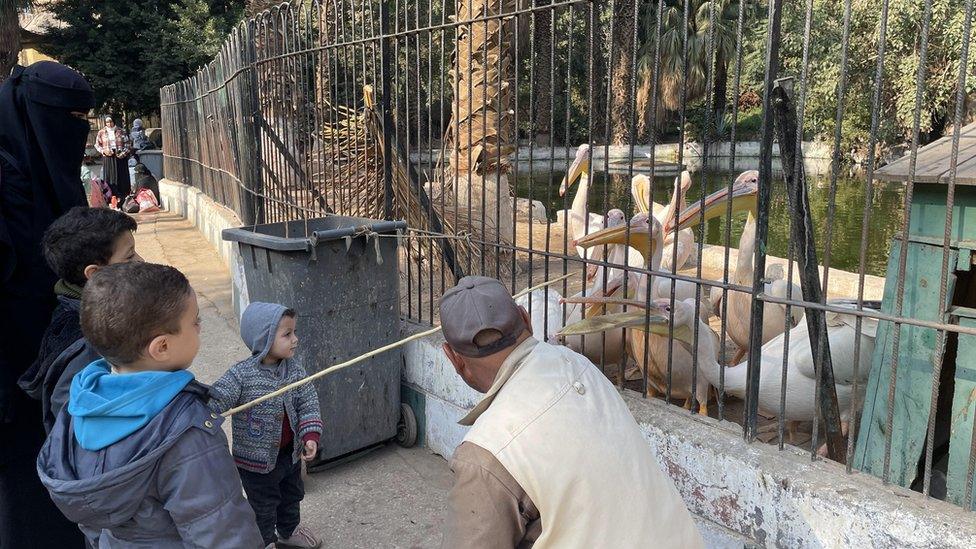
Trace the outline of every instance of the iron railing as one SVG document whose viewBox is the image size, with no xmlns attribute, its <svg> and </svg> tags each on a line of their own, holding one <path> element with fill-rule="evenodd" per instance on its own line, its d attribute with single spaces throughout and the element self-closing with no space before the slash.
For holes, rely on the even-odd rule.
<svg viewBox="0 0 976 549">
<path fill-rule="evenodd" d="M 334 215 L 407 218 L 409 246 L 402 247 L 403 315 L 417 322 L 434 323 L 438 298 L 461 274 L 497 276 L 513 291 L 569 273 L 579 274 L 525 302 L 546 340 L 565 324 L 585 317 L 557 297 L 604 290 L 619 280 L 620 312 L 645 309 L 643 326 L 563 341 L 588 355 L 620 385 L 693 406 L 708 403 L 709 386 L 718 390 L 712 416 L 739 421 L 748 439 L 774 440 L 782 449 L 794 419 L 811 426 L 805 447 L 941 499 L 972 503 L 976 451 L 963 452 L 950 399 L 972 361 L 957 351 L 976 335 L 976 325 L 960 320 L 975 303 L 969 303 L 969 240 L 961 220 L 971 205 L 958 168 L 970 160 L 959 141 L 967 115 L 973 0 L 951 3 L 949 18 L 961 39 L 929 59 L 934 0 L 908 16 L 920 31 L 913 39 L 914 91 L 904 184 L 879 184 L 880 149 L 896 144 L 890 118 L 904 117 L 907 101 L 893 92 L 889 0 L 870 18 L 850 0 L 816 11 L 811 0 L 802 5 L 770 0 L 457 0 L 446 3 L 334 0 L 281 5 L 241 24 L 216 57 L 194 77 L 161 89 L 166 177 L 200 188 L 251 225 Z M 698 181 L 695 201 L 704 210 L 708 190 L 732 190 L 736 171 L 758 167 L 752 262 L 733 257 L 736 236 L 744 229 L 726 198 L 723 220 L 690 219 L 697 239 L 711 241 L 669 249 L 671 268 L 605 249 L 581 261 L 573 241 L 601 228 L 614 207 L 630 218 L 641 200 L 668 202 L 671 178 L 688 166 Z M 939 133 L 923 118 L 941 119 L 951 135 L 943 185 L 923 188 L 932 209 L 913 209 L 920 148 Z M 860 94 L 871 99 L 863 136 L 845 126 Z M 555 195 L 574 158 L 591 165 L 586 182 L 569 181 L 569 193 Z M 816 185 L 807 185 L 804 155 L 815 156 L 817 136 L 826 166 Z M 945 80 L 952 91 L 938 107 L 930 81 L 936 68 L 959 75 Z M 935 240 L 922 234 L 919 212 L 934 212 L 945 233 Z M 683 308 L 719 317 L 689 324 L 691 338 L 678 335 Z M 724 368 L 737 346 L 727 342 L 746 330 L 746 360 L 738 367 Z M 634 222 L 625 223 L 625 237 L 635 246 L 649 238 Z M 939 258 L 937 281 L 919 275 L 924 258 Z M 938 478 L 965 479 L 964 489 L 933 488 L 933 470 Z M 931 347 L 928 360 L 917 361 L 901 340 Z M 863 150 L 862 174 L 852 181 L 843 173 Z M 925 415 L 920 430 L 903 404 L 908 399 Z M 686 234 L 670 223 L 668 237 L 681 244 Z M 544 202 L 542 214 L 512 195 Z M 584 201 L 572 185 L 590 185 Z M 866 390 L 872 416 L 862 418 Z M 667 335 L 654 327 L 667 316 Z M 694 297 L 679 305 L 683 287 Z"/>
</svg>

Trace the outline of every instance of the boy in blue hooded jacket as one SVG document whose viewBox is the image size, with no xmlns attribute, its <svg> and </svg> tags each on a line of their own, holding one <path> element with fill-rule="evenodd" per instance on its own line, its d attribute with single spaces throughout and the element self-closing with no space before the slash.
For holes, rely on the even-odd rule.
<svg viewBox="0 0 976 549">
<path fill-rule="evenodd" d="M 285 547 L 315 548 L 322 543 L 307 527 L 300 524 L 300 504 L 304 495 L 300 458 L 310 460 L 316 456 L 322 428 L 318 398 L 312 384 L 306 384 L 232 416 L 233 453 L 248 500 L 253 509 L 265 543 Z M 253 302 L 244 311 L 241 321 L 241 336 L 253 355 L 231 367 L 213 386 L 211 406 L 218 413 L 256 399 L 306 377 L 306 372 L 294 357 L 298 343 L 295 312 L 279 304 Z"/>
<path fill-rule="evenodd" d="M 61 411 L 37 461 L 38 474 L 58 508 L 83 531 L 92 547 L 163 548 L 203 547 L 214 548 L 264 548 L 252 510 L 242 496 L 240 482 L 221 427 L 222 419 L 205 405 L 209 389 L 195 381 L 188 369 L 199 348 L 199 312 L 196 297 L 186 278 L 174 268 L 146 263 L 128 263 L 103 267 L 88 282 L 83 290 L 80 315 L 82 333 L 103 358 L 94 362 L 73 377 L 68 403 Z M 154 300 L 144 300 L 145 288 L 153 288 Z"/>
</svg>

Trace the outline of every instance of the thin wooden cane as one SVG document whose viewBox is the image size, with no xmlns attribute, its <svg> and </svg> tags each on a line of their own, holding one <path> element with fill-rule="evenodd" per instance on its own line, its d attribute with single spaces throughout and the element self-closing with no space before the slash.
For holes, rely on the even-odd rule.
<svg viewBox="0 0 976 549">
<path fill-rule="evenodd" d="M 257 405 L 265 401 L 285 393 L 321 377 L 341 370 L 367 359 L 415 340 L 432 335 L 441 330 L 440 325 L 373 350 L 315 373 L 256 399 L 222 413 L 222 417 L 228 417 Z M 547 281 L 521 291 L 512 297 L 517 298 L 530 292 L 556 283 L 578 274 L 574 272 Z"/>
</svg>

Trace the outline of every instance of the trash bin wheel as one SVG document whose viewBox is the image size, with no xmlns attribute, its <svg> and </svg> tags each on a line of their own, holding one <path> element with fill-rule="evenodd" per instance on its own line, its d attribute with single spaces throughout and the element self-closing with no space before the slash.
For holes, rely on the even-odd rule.
<svg viewBox="0 0 976 549">
<path fill-rule="evenodd" d="M 405 403 L 401 403 L 401 414 L 400 419 L 397 425 L 397 429 L 396 442 L 402 447 L 408 448 L 412 447 L 416 444 L 417 440 L 418 429 L 416 417 L 411 407 Z"/>
</svg>

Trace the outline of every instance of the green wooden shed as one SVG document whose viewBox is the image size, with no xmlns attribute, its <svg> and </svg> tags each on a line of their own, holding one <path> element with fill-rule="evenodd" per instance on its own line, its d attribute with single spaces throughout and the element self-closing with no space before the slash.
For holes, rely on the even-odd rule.
<svg viewBox="0 0 976 549">
<path fill-rule="evenodd" d="M 886 438 L 891 436 L 890 482 L 917 489 L 921 486 L 933 383 L 940 384 L 936 409 L 933 461 L 933 496 L 944 488 L 946 500 L 976 509 L 976 500 L 971 493 L 974 420 L 976 413 L 976 336 L 949 332 L 945 342 L 941 379 L 933 379 L 938 334 L 935 329 L 902 324 L 898 349 L 894 349 L 894 322 L 880 322 L 878 340 L 866 390 L 853 467 L 884 478 Z M 976 188 L 976 122 L 961 130 L 951 228 L 946 307 L 939 304 L 952 138 L 947 136 L 918 150 L 914 178 L 914 189 L 907 240 L 898 236 L 893 240 L 887 268 L 882 312 L 895 314 L 901 249 L 907 247 L 902 316 L 976 328 Z M 878 180 L 908 181 L 910 157 L 906 156 L 876 171 Z M 888 434 L 889 400 L 892 404 L 893 422 Z M 895 386 L 890 396 L 892 378 Z"/>
</svg>

